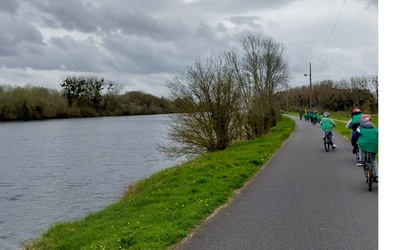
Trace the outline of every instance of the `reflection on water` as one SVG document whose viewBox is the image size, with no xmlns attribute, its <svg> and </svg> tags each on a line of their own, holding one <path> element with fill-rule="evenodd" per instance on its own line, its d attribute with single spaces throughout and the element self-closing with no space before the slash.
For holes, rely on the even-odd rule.
<svg viewBox="0 0 400 250">
<path fill-rule="evenodd" d="M 0 249 L 17 249 L 21 241 L 37 237 L 57 221 L 72 220 L 82 217 L 89 212 L 98 210 L 118 200 L 127 185 L 177 163 L 169 160 L 156 149 L 156 144 L 165 144 L 169 142 L 165 139 L 168 127 L 165 123 L 169 117 L 164 115 L 149 116 L 110 117 L 40 121 L 30 122 L 14 122 L 0 123 Z"/>
</svg>

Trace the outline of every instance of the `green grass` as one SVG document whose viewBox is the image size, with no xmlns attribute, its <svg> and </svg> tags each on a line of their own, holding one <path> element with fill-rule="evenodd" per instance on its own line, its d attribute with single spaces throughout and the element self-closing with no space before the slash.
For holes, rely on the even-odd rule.
<svg viewBox="0 0 400 250">
<path fill-rule="evenodd" d="M 25 249 L 167 249 L 184 239 L 190 232 L 218 208 L 228 202 L 234 196 L 236 191 L 244 186 L 280 148 L 284 141 L 288 139 L 295 127 L 294 121 L 287 117 L 283 117 L 276 127 L 265 137 L 249 141 L 242 141 L 225 150 L 204 155 L 192 161 L 159 172 L 128 187 L 123 198 L 118 202 L 109 206 L 102 210 L 88 215 L 80 220 L 56 224 L 52 227 L 39 238 L 24 244 Z"/>
</svg>

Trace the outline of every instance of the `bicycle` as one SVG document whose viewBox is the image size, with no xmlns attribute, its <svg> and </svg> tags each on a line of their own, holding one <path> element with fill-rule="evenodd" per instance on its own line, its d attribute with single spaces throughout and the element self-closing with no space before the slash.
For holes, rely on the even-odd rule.
<svg viewBox="0 0 400 250">
<path fill-rule="evenodd" d="M 327 152 L 331 149 L 330 148 L 331 146 L 332 150 L 334 149 L 333 144 L 331 140 L 331 131 L 326 131 L 325 130 L 323 139 L 324 143 L 324 147 Z"/>
<path fill-rule="evenodd" d="M 311 122 L 315 127 L 316 122 L 317 124 L 316 118 L 312 118 Z"/>
<path fill-rule="evenodd" d="M 356 148 L 356 152 L 355 155 L 358 162 L 359 160 L 359 146 L 357 146 Z"/>
<path fill-rule="evenodd" d="M 366 178 L 366 181 L 368 185 L 368 190 L 371 191 L 372 191 L 372 185 L 374 181 L 375 183 L 375 173 L 371 160 L 371 153 L 369 152 L 364 152 L 363 162 L 364 174 Z"/>
</svg>

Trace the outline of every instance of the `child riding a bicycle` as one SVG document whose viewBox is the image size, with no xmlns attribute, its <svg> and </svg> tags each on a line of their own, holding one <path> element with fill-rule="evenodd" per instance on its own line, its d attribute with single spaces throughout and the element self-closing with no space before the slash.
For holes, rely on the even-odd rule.
<svg viewBox="0 0 400 250">
<path fill-rule="evenodd" d="M 351 141 L 353 146 L 359 146 L 360 152 L 357 166 L 362 166 L 363 152 L 371 152 L 371 162 L 373 167 L 375 171 L 375 181 L 378 182 L 378 165 L 376 159 L 376 155 L 378 152 L 378 130 L 372 122 L 372 118 L 369 114 L 364 114 L 361 118 L 360 125 L 355 131 L 352 136 L 352 140 Z"/>
<path fill-rule="evenodd" d="M 364 115 L 362 111 L 358 108 L 356 107 L 352 110 L 351 117 L 351 118 L 347 123 L 345 128 L 352 129 L 352 132 L 351 137 L 359 126 L 361 121 L 361 117 Z M 352 143 L 353 147 L 353 151 L 352 149 L 353 154 L 356 154 L 358 149 L 358 145 L 355 145 L 355 147 Z"/>
<path fill-rule="evenodd" d="M 328 132 L 331 139 L 332 145 L 333 148 L 337 148 L 337 147 L 335 143 L 335 138 L 333 132 L 333 127 L 337 127 L 337 124 L 330 118 L 329 117 L 330 114 L 328 112 L 324 112 L 324 116 L 321 121 L 320 124 L 321 129 L 324 131 L 324 138 L 325 136 L 325 132 Z"/>
</svg>

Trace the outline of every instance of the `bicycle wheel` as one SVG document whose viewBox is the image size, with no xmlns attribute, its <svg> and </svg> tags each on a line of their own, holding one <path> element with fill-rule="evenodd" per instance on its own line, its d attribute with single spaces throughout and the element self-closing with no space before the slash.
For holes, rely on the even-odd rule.
<svg viewBox="0 0 400 250">
<path fill-rule="evenodd" d="M 366 177 L 366 181 L 368 184 L 368 168 L 366 163 L 364 161 L 363 164 L 364 176 Z"/>
<path fill-rule="evenodd" d="M 330 141 L 328 137 L 326 135 L 324 138 L 324 147 L 327 152 L 329 151 L 329 143 Z"/>
<path fill-rule="evenodd" d="M 359 161 L 360 151 L 358 145 L 356 148 L 355 158 L 356 156 L 357 163 Z"/>
<path fill-rule="evenodd" d="M 367 175 L 368 190 L 371 191 L 372 191 L 372 186 L 373 178 L 372 167 L 371 163 L 366 163 L 367 165 L 368 170 Z"/>
</svg>

